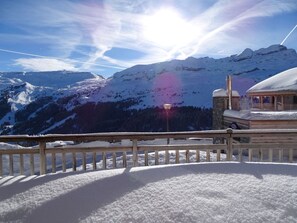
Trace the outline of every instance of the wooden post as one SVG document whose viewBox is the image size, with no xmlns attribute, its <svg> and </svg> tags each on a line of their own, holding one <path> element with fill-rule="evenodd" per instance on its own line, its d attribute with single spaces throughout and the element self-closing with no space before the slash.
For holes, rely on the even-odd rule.
<svg viewBox="0 0 297 223">
<path fill-rule="evenodd" d="M 126 152 L 123 152 L 123 167 L 126 168 L 127 166 L 127 157 Z"/>
<path fill-rule="evenodd" d="M 228 109 L 231 110 L 232 110 L 232 79 L 231 75 L 228 75 L 227 78 L 227 87 L 228 103 Z"/>
<path fill-rule="evenodd" d="M 3 174 L 3 167 L 2 158 L 2 154 L 0 154 L 0 178 Z"/>
<path fill-rule="evenodd" d="M 175 163 L 178 164 L 179 162 L 179 150 L 176 150 L 176 158 Z"/>
<path fill-rule="evenodd" d="M 34 154 L 30 154 L 30 174 L 33 175 L 34 175 L 35 170 L 33 169 L 35 169 L 34 166 Z"/>
<path fill-rule="evenodd" d="M 44 142 L 39 142 L 39 146 L 40 158 L 40 175 L 42 175 L 46 174 L 46 155 L 45 151 L 46 147 L 46 143 Z"/>
<path fill-rule="evenodd" d="M 148 152 L 149 151 L 145 150 L 145 166 L 148 166 Z"/>
<path fill-rule="evenodd" d="M 72 167 L 73 171 L 76 171 L 77 164 L 76 157 L 76 153 L 72 153 Z"/>
<path fill-rule="evenodd" d="M 138 166 L 138 161 L 137 146 L 137 141 L 135 138 L 133 141 L 133 165 L 134 167 Z"/>
<path fill-rule="evenodd" d="M 106 165 L 107 167 L 106 162 L 106 153 L 104 152 L 102 152 L 102 168 L 105 169 L 106 169 Z"/>
<path fill-rule="evenodd" d="M 83 170 L 86 171 L 86 153 L 84 152 L 82 152 L 82 158 Z"/>
<path fill-rule="evenodd" d="M 282 94 L 281 99 L 281 110 L 284 110 L 284 96 Z"/>
<path fill-rule="evenodd" d="M 52 165 L 52 173 L 56 173 L 56 153 L 53 152 L 52 155 L 51 159 Z"/>
<path fill-rule="evenodd" d="M 200 150 L 197 149 L 196 152 L 196 162 L 200 162 Z"/>
<path fill-rule="evenodd" d="M 116 168 L 117 167 L 116 158 L 116 153 L 114 152 L 112 153 L 113 161 L 113 168 Z"/>
<path fill-rule="evenodd" d="M 249 150 L 249 161 L 252 161 L 253 153 L 253 149 L 249 149 L 248 152 Z"/>
<path fill-rule="evenodd" d="M 169 164 L 169 151 L 167 150 L 165 150 L 165 164 Z"/>
<path fill-rule="evenodd" d="M 240 148 L 239 151 L 239 162 L 242 162 L 243 161 L 242 157 L 243 159 L 242 154 L 242 148 Z"/>
<path fill-rule="evenodd" d="M 189 163 L 190 159 L 189 158 L 189 150 L 187 149 L 185 153 L 187 154 L 185 154 L 186 156 L 186 163 Z"/>
<path fill-rule="evenodd" d="M 208 148 L 206 151 L 206 161 L 209 162 L 210 162 L 210 150 Z"/>
<path fill-rule="evenodd" d="M 283 162 L 283 149 L 279 149 L 279 161 L 282 162 Z"/>
<path fill-rule="evenodd" d="M 159 165 L 159 155 L 158 150 L 155 150 L 155 165 Z"/>
<path fill-rule="evenodd" d="M 96 170 L 97 169 L 96 162 L 96 152 L 93 152 L 93 170 Z"/>
<path fill-rule="evenodd" d="M 62 166 L 63 172 L 66 172 L 66 156 L 65 152 L 62 152 Z"/>
<path fill-rule="evenodd" d="M 269 149 L 269 161 L 272 162 L 273 160 L 273 149 Z"/>
<path fill-rule="evenodd" d="M 24 175 L 24 161 L 23 154 L 20 154 L 20 175 Z"/>
<path fill-rule="evenodd" d="M 9 173 L 12 177 L 14 175 L 13 171 L 14 172 L 13 168 L 14 170 L 13 165 L 13 154 L 9 154 Z"/>
<path fill-rule="evenodd" d="M 289 162 L 292 163 L 293 161 L 293 150 L 291 147 L 289 150 Z"/>
<path fill-rule="evenodd" d="M 232 135 L 233 131 L 230 127 L 229 129 L 228 127 L 227 132 L 229 135 L 227 137 L 227 161 L 231 161 L 232 159 L 233 152 L 232 149 L 233 139 Z"/>
</svg>

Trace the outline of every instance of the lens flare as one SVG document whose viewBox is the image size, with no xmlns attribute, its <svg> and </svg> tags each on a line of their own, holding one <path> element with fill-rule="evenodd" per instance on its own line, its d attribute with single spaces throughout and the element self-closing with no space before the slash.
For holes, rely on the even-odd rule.
<svg viewBox="0 0 297 223">
<path fill-rule="evenodd" d="M 154 82 L 152 91 L 154 92 L 153 99 L 156 106 L 162 106 L 167 103 L 174 105 L 177 105 L 182 103 L 182 83 L 180 79 L 175 73 L 170 72 L 166 72 L 161 74 L 156 77 Z"/>
</svg>

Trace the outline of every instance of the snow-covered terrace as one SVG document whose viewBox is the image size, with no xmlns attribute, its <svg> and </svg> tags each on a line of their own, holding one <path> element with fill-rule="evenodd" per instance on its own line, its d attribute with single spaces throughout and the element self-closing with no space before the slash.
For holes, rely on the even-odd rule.
<svg viewBox="0 0 297 223">
<path fill-rule="evenodd" d="M 0 178 L 0 222 L 7 222 L 54 223 L 77 222 L 121 222 L 142 223 L 181 222 L 186 223 L 207 222 L 211 223 L 224 222 L 232 223 L 243 222 L 297 222 L 297 168 L 296 164 L 264 163 L 253 163 L 221 162 L 219 163 L 203 163 L 145 167 L 137 167 L 126 169 L 104 170 L 78 173 L 78 172 L 50 174 L 46 176 L 20 176 Z"/>
</svg>

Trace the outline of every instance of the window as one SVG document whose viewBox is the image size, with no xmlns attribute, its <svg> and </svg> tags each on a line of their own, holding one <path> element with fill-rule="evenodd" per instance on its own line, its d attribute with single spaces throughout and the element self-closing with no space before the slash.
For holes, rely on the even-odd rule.
<svg viewBox="0 0 297 223">
<path fill-rule="evenodd" d="M 297 104 L 297 96 L 293 96 L 293 104 Z"/>
</svg>

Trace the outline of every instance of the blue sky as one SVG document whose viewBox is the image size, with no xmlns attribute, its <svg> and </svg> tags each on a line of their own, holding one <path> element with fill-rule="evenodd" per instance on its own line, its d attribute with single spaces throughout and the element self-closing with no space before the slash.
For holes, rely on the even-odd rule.
<svg viewBox="0 0 297 223">
<path fill-rule="evenodd" d="M 297 50 L 297 0 L 291 0 L 161 0 L 83 0 L 0 0 L 0 71 L 29 71 L 62 70 L 90 71 L 108 77 L 114 73 L 137 64 L 147 64 L 175 59 L 184 59 L 191 56 L 196 57 L 207 56 L 217 58 L 238 54 L 246 48 L 257 49 L 284 42 L 283 45 Z"/>
</svg>

